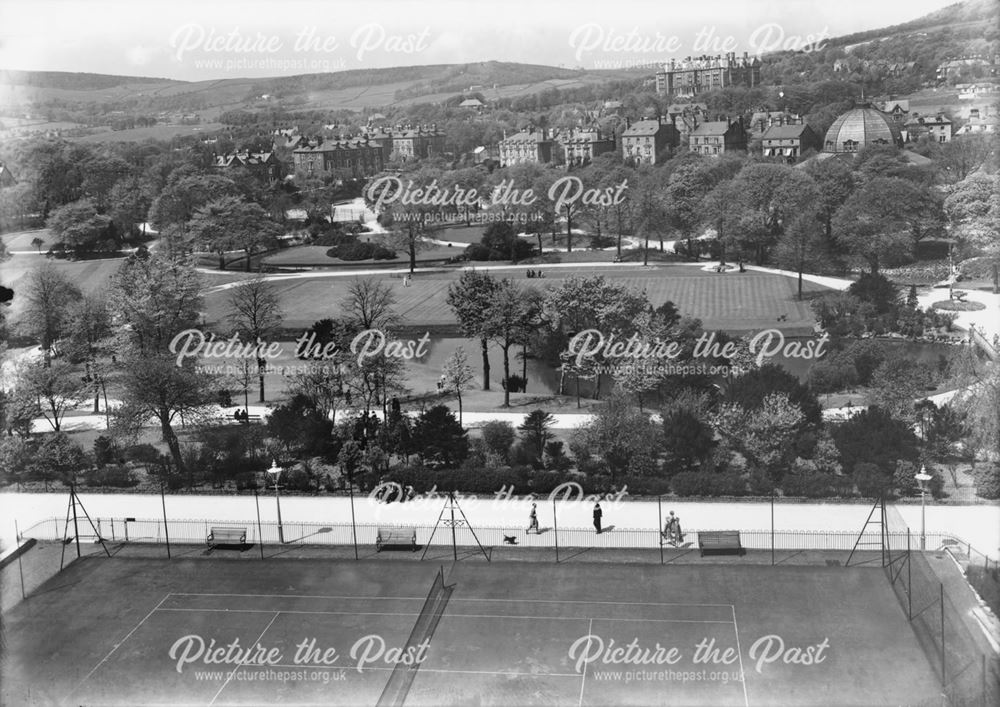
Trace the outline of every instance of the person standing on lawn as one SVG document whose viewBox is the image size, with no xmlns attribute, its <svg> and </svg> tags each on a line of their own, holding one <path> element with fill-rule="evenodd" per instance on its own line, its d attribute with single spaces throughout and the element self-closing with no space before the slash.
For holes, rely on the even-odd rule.
<svg viewBox="0 0 1000 707">
<path fill-rule="evenodd" d="M 600 534 L 602 531 L 602 517 L 603 513 L 599 502 L 597 504 L 596 502 L 593 511 L 593 523 L 597 534 Z"/>
</svg>

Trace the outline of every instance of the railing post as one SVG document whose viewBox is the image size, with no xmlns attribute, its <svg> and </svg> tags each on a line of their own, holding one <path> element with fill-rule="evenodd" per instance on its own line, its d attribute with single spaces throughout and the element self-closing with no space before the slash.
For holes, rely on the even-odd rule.
<svg viewBox="0 0 1000 707">
<path fill-rule="evenodd" d="M 661 566 L 664 562 L 663 543 L 663 537 L 661 528 L 663 527 L 662 510 L 662 497 L 658 495 L 657 499 L 658 503 L 658 519 L 656 531 L 659 540 L 660 560 Z"/>
<path fill-rule="evenodd" d="M 553 524 L 555 543 L 555 547 L 556 563 L 559 564 L 559 554 L 558 533 L 558 529 L 556 507 L 556 501 L 553 497 Z"/>
</svg>

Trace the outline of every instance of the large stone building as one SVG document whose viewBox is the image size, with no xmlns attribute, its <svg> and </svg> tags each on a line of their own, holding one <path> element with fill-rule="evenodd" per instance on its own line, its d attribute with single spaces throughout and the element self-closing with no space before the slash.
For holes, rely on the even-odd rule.
<svg viewBox="0 0 1000 707">
<path fill-rule="evenodd" d="M 559 137 L 559 142 L 564 152 L 566 167 L 583 166 L 590 163 L 597 155 L 615 151 L 616 147 L 614 138 L 602 136 L 600 130 L 582 130 L 578 131 L 571 131 Z"/>
<path fill-rule="evenodd" d="M 313 140 L 307 145 L 294 150 L 293 155 L 295 174 L 301 177 L 324 177 L 328 176 L 358 178 L 367 177 L 382 171 L 384 166 L 383 149 L 381 145 L 364 137 L 323 140 Z"/>
<path fill-rule="evenodd" d="M 392 130 L 392 153 L 395 158 L 405 160 L 422 159 L 444 153 L 445 133 L 439 130 L 435 124 L 428 126 L 412 126 L 398 127 Z"/>
<path fill-rule="evenodd" d="M 836 154 L 855 153 L 865 147 L 879 145 L 893 145 L 901 147 L 903 143 L 899 127 L 887 114 L 869 106 L 863 106 L 854 108 L 837 117 L 827 131 L 823 144 L 823 152 Z"/>
<path fill-rule="evenodd" d="M 914 116 L 904 124 L 902 133 L 905 141 L 914 142 L 926 135 L 934 142 L 941 143 L 951 142 L 953 122 L 945 115 L 940 114 L 935 116 Z"/>
<path fill-rule="evenodd" d="M 678 146 L 680 141 L 679 131 L 672 122 L 665 122 L 658 115 L 656 119 L 645 119 L 638 121 L 633 124 L 627 121 L 627 127 L 622 133 L 621 139 L 622 145 L 622 158 L 625 163 L 635 167 L 642 165 L 655 165 L 659 156 L 668 148 Z"/>
<path fill-rule="evenodd" d="M 741 118 L 733 121 L 725 120 L 704 122 L 697 126 L 689 135 L 689 150 L 703 155 L 717 156 L 727 152 L 745 152 L 747 148 L 747 134 Z"/>
<path fill-rule="evenodd" d="M 528 130 L 522 131 L 501 140 L 498 146 L 499 160 L 502 167 L 523 163 L 549 163 L 551 159 L 552 142 L 545 128 L 538 130 Z"/>
<path fill-rule="evenodd" d="M 756 57 L 750 57 L 746 51 L 741 58 L 733 52 L 724 55 L 712 56 L 688 57 L 680 61 L 671 59 L 656 76 L 656 89 L 658 93 L 676 96 L 691 96 L 702 92 L 720 89 L 736 85 L 754 87 L 760 84 L 761 60 Z"/>
</svg>

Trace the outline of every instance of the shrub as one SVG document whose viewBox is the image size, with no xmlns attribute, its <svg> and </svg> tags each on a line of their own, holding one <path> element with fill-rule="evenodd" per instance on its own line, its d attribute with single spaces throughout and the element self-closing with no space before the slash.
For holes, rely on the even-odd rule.
<svg viewBox="0 0 1000 707">
<path fill-rule="evenodd" d="M 335 258 L 346 261 L 358 261 L 370 259 L 381 260 L 387 260 L 396 258 L 396 252 L 377 244 L 354 240 L 331 248 L 326 253 L 328 257 Z"/>
<path fill-rule="evenodd" d="M 488 247 L 478 243 L 469 245 L 464 252 L 466 259 L 473 261 L 490 261 L 507 260 L 508 256 L 497 250 Z"/>
<path fill-rule="evenodd" d="M 621 483 L 623 487 L 627 487 L 629 495 L 663 495 L 669 493 L 671 489 L 671 484 L 670 480 L 656 477 L 640 476 L 631 475 L 622 478 Z"/>
<path fill-rule="evenodd" d="M 616 246 L 616 239 L 610 236 L 604 235 L 595 235 L 590 238 L 589 248 L 595 250 L 599 250 Z"/>
<path fill-rule="evenodd" d="M 892 477 L 882 471 L 877 465 L 866 462 L 859 462 L 854 466 L 852 478 L 861 496 L 869 498 L 877 498 L 891 490 L 893 482 Z"/>
<path fill-rule="evenodd" d="M 833 479 L 830 475 L 817 472 L 802 474 L 787 474 L 782 481 L 781 490 L 785 496 L 797 496 L 811 498 L 822 498 L 836 495 L 834 490 Z"/>
<path fill-rule="evenodd" d="M 715 473 L 700 471 L 687 471 L 678 473 L 671 478 L 671 486 L 676 494 L 683 496 L 741 496 L 746 494 L 746 483 L 740 475 L 732 473 Z"/>
<path fill-rule="evenodd" d="M 996 499 L 1000 498 L 1000 464 L 993 464 L 978 467 L 974 473 L 974 479 L 976 486 L 976 494 L 980 497 L 986 499 Z"/>
</svg>

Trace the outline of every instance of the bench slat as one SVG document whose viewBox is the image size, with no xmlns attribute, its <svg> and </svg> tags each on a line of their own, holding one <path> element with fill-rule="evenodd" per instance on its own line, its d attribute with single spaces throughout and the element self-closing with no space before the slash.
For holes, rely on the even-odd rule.
<svg viewBox="0 0 1000 707">
<path fill-rule="evenodd" d="M 738 554 L 742 554 L 743 548 L 740 540 L 739 531 L 704 531 L 698 533 L 699 543 L 699 547 L 703 556 L 706 550 L 735 550 Z"/>
</svg>

